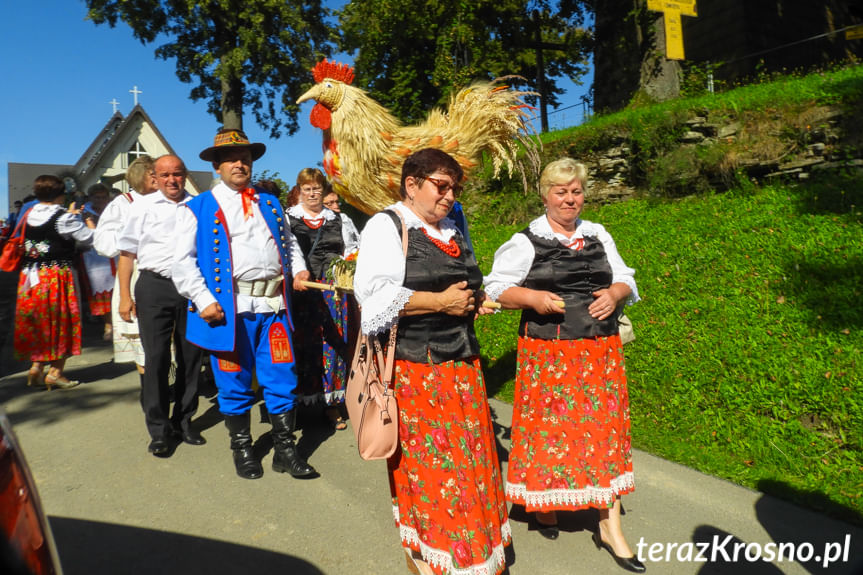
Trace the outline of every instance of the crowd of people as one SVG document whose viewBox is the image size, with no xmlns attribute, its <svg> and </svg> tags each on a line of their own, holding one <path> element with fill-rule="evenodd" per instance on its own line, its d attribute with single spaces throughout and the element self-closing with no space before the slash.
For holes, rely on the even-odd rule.
<svg viewBox="0 0 863 575">
<path fill-rule="evenodd" d="M 212 189 L 192 198 L 185 190 L 186 167 L 179 157 L 139 158 L 126 171 L 131 190 L 107 203 L 109 188 L 93 188 L 87 207 L 66 206 L 63 181 L 43 175 L 33 184 L 37 203 L 22 213 L 26 250 L 18 284 L 15 343 L 17 357 L 31 361 L 27 384 L 66 388 L 77 385 L 63 374 L 65 359 L 81 352 L 81 307 L 74 261 L 76 250 L 93 246 L 85 262 L 91 312 L 104 317 L 104 337 L 113 341 L 116 362 L 135 362 L 141 378 L 141 402 L 152 455 L 169 458 L 178 444 L 202 445 L 207 442 L 195 425 L 202 358 L 209 359 L 237 475 L 250 480 L 263 476 L 263 464 L 252 448 L 251 411 L 262 400 L 273 431 L 272 469 L 302 480 L 320 475 L 297 448 L 297 411 L 318 404 L 335 431 L 347 428 L 344 402 L 352 339 L 358 330 L 386 342 L 390 329 L 397 325 L 393 382 L 399 409 L 399 447 L 387 465 L 393 511 L 409 571 L 421 574 L 502 573 L 506 568 L 505 548 L 512 542 L 508 504 L 522 506 L 541 537 L 558 539 L 558 513 L 588 509 L 599 510 L 593 541 L 627 571 L 645 572 L 623 534 L 620 497 L 634 490 L 627 382 L 617 320 L 623 306 L 640 300 L 632 269 L 626 266 L 604 226 L 580 218 L 587 186 L 586 166 L 567 157 L 549 163 L 541 175 L 539 191 L 546 210 L 497 249 L 489 275 L 479 269 L 458 199 L 464 175 L 459 162 L 443 151 L 425 148 L 406 157 L 401 171 L 400 201 L 371 217 L 360 233 L 340 205 L 321 170 L 302 169 L 285 203 L 275 182 L 252 183 L 252 164 L 266 152 L 265 144 L 251 143 L 242 131 L 222 129 L 199 157 L 212 165 L 220 178 Z M 494 305 L 520 311 L 511 449 L 503 479 L 474 326 L 477 317 L 495 313 Z M 358 252 L 352 295 L 320 288 L 333 261 Z"/>
</svg>

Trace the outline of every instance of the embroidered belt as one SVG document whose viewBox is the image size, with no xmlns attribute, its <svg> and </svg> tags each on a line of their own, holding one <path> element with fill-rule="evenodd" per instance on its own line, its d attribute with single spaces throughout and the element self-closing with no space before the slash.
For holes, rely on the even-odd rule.
<svg viewBox="0 0 863 575">
<path fill-rule="evenodd" d="M 281 293 L 283 278 L 280 277 L 267 280 L 258 280 L 250 281 L 236 280 L 236 293 L 239 295 L 246 295 L 256 297 L 273 297 Z"/>
</svg>

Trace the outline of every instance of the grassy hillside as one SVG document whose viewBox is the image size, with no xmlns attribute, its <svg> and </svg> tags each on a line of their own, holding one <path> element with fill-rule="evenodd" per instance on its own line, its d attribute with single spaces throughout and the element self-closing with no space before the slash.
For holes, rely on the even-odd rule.
<svg viewBox="0 0 863 575">
<path fill-rule="evenodd" d="M 863 175 L 854 167 L 797 183 L 775 183 L 762 187 L 735 173 L 731 191 L 717 194 L 702 186 L 698 195 L 679 197 L 659 191 L 619 205 L 587 205 L 583 218 L 603 223 L 612 234 L 625 261 L 635 269 L 642 301 L 629 310 L 638 339 L 626 348 L 635 446 L 703 471 L 781 496 L 855 522 L 863 523 L 863 309 Z M 773 118 L 789 118 L 828 101 L 833 105 L 862 109 L 863 73 L 860 67 L 828 76 L 783 79 L 777 84 L 749 87 L 709 99 L 683 100 L 653 108 L 632 110 L 553 137 L 554 143 L 546 146 L 546 162 L 566 152 L 575 157 L 603 139 L 602 129 L 620 132 L 640 125 L 642 134 L 659 133 L 652 120 L 667 127 L 669 115 L 684 121 L 686 114 L 733 114 L 753 122 L 769 100 Z M 542 210 L 536 195 L 525 196 L 513 183 L 490 183 L 466 197 L 474 242 L 482 270 L 489 272 L 495 249 Z M 515 365 L 516 313 L 506 312 L 477 320 L 490 393 L 511 401 Z M 670 153 L 657 145 L 644 152 L 654 158 Z M 641 181 L 654 181 L 647 170 Z"/>
</svg>

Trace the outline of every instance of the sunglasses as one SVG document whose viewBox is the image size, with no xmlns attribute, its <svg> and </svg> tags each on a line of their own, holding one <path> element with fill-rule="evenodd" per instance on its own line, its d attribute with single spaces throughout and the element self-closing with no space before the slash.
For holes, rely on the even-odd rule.
<svg viewBox="0 0 863 575">
<path fill-rule="evenodd" d="M 424 179 L 429 181 L 436 186 L 439 194 L 444 195 L 449 191 L 452 190 L 454 197 L 457 198 L 461 195 L 463 188 L 459 185 L 428 176 L 427 175 Z"/>
</svg>

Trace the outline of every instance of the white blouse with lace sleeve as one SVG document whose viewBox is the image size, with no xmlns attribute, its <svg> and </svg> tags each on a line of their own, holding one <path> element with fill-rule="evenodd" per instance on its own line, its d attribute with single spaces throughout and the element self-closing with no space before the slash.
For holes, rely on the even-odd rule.
<svg viewBox="0 0 863 575">
<path fill-rule="evenodd" d="M 400 228 L 396 227 L 391 217 L 384 213 L 378 213 L 369 220 L 362 232 L 354 282 L 354 294 L 362 309 L 362 331 L 366 334 L 375 334 L 387 330 L 396 322 L 400 312 L 415 291 L 404 287 L 405 265 Z M 423 227 L 430 236 L 447 242 L 458 232 L 451 219 L 445 218 L 438 223 L 439 230 L 425 224 L 408 208 L 400 202 L 388 208 L 397 210 L 402 216 L 408 229 Z"/>
<path fill-rule="evenodd" d="M 533 245 L 524 233 L 516 233 L 496 251 L 491 273 L 484 280 L 486 294 L 493 300 L 497 300 L 503 292 L 512 287 L 521 285 L 529 272 L 535 255 Z M 624 283 L 630 287 L 631 293 L 625 302 L 630 306 L 640 300 L 634 278 L 635 270 L 624 263 L 617 250 L 613 239 L 601 224 L 578 219 L 575 231 L 571 236 L 554 232 L 544 214 L 531 222 L 530 229 L 535 235 L 548 239 L 556 239 L 569 244 L 576 238 L 596 237 L 603 245 L 612 273 L 612 283 Z"/>
</svg>

